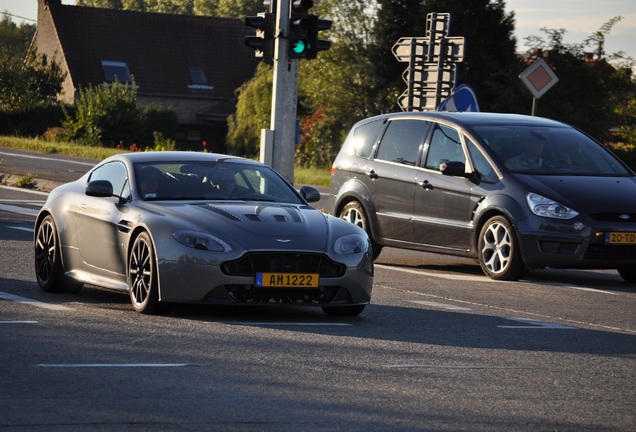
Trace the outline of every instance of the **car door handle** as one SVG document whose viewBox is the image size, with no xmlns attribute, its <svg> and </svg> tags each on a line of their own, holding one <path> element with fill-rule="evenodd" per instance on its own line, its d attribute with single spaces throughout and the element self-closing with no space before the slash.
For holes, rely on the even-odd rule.
<svg viewBox="0 0 636 432">
<path fill-rule="evenodd" d="M 366 175 L 372 179 L 375 179 L 380 178 L 374 170 L 370 170 L 370 171 L 365 172 Z"/>
<path fill-rule="evenodd" d="M 418 185 L 425 189 L 430 190 L 428 189 L 433 189 L 433 185 L 427 180 L 422 181 L 418 182 Z"/>
</svg>

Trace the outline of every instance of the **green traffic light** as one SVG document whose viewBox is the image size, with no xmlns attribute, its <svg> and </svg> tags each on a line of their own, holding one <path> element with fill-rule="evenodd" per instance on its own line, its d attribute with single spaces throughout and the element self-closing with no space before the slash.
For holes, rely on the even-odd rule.
<svg viewBox="0 0 636 432">
<path fill-rule="evenodd" d="M 302 54 L 309 49 L 309 44 L 304 40 L 295 40 L 293 43 L 292 50 L 294 53 L 299 55 Z"/>
</svg>

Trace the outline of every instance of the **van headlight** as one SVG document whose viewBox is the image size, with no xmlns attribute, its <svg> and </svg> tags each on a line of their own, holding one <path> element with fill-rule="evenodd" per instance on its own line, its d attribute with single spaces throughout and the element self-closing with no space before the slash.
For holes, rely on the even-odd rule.
<svg viewBox="0 0 636 432">
<path fill-rule="evenodd" d="M 559 203 L 537 194 L 533 193 L 528 193 L 526 196 L 526 200 L 530 210 L 534 214 L 541 217 L 560 219 L 564 220 L 571 219 L 579 215 L 579 213 Z"/>
</svg>

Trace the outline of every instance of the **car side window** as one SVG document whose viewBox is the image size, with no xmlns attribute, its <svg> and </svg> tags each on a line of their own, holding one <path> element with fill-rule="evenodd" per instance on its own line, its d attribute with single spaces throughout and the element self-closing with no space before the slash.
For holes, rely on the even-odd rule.
<svg viewBox="0 0 636 432">
<path fill-rule="evenodd" d="M 425 166 L 426 168 L 439 171 L 441 163 L 450 161 L 457 161 L 465 163 L 466 159 L 462 147 L 459 133 L 456 129 L 440 124 L 436 124 L 433 131 L 428 148 Z"/>
<path fill-rule="evenodd" d="M 120 162 L 112 162 L 101 166 L 92 173 L 89 180 L 91 181 L 98 180 L 106 180 L 110 181 L 113 187 L 113 194 L 126 198 L 130 198 L 130 189 L 128 179 L 127 171 L 124 165 Z"/>
<path fill-rule="evenodd" d="M 376 157 L 378 159 L 399 163 L 412 166 L 416 165 L 420 147 L 423 141 L 429 126 L 428 122 L 420 120 L 408 119 L 397 119 L 389 122 L 384 134 L 381 139 Z"/>
</svg>

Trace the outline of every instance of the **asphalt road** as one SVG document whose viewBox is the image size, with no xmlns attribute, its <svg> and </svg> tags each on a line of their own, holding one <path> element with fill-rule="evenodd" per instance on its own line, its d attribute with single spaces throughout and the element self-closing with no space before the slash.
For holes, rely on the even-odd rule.
<svg viewBox="0 0 636 432">
<path fill-rule="evenodd" d="M 144 316 L 134 312 L 127 295 L 87 286 L 77 294 L 46 294 L 38 288 L 33 274 L 32 223 L 46 194 L 1 186 L 0 197 L 0 431 L 202 431 L 636 431 L 636 288 L 609 271 L 532 271 L 522 282 L 494 282 L 485 277 L 473 261 L 386 248 L 377 260 L 372 303 L 359 318 L 333 319 L 314 309 L 179 307 L 167 316 Z"/>
</svg>

